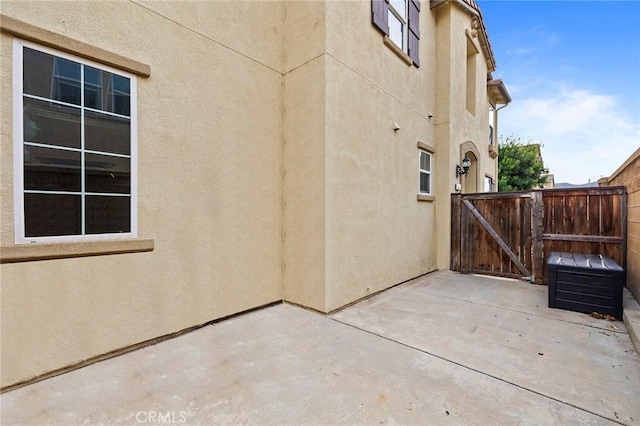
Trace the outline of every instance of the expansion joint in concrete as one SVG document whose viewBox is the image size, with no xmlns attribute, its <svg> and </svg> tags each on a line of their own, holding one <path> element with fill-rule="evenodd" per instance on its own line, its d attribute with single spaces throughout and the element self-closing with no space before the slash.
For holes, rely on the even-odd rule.
<svg viewBox="0 0 640 426">
<path fill-rule="evenodd" d="M 532 317 L 541 318 L 548 318 L 543 315 L 534 314 L 530 312 L 521 310 L 514 309 L 498 305 L 484 303 L 474 302 L 469 302 L 468 300 L 444 295 L 439 295 L 439 297 L 460 301 L 472 303 L 476 305 L 490 307 L 518 313 L 525 314 Z M 628 333 L 623 330 L 619 329 L 604 329 L 604 328 L 575 321 L 570 321 L 565 319 L 559 318 L 554 318 L 554 320 L 570 324 L 580 325 L 579 326 L 591 328 L 612 333 L 622 334 L 627 335 Z"/>
<path fill-rule="evenodd" d="M 590 414 L 617 424 L 623 425 L 625 424 L 613 418 L 606 417 L 595 412 L 561 400 L 540 392 L 523 386 L 513 382 L 458 362 L 428 351 L 407 344 L 402 342 L 359 327 L 339 320 L 331 317 L 332 320 L 355 329 L 378 337 L 402 346 L 436 358 L 482 375 L 532 393 L 556 402 Z"/>
</svg>

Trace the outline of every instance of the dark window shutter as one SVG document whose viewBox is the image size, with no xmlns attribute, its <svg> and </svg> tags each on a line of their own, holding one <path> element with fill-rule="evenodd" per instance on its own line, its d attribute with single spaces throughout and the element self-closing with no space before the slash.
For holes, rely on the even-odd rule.
<svg viewBox="0 0 640 426">
<path fill-rule="evenodd" d="M 419 57 L 419 41 L 420 37 L 419 24 L 420 0 L 409 0 L 409 4 L 408 25 L 409 29 L 408 36 L 408 54 L 417 68 L 420 66 Z"/>
<path fill-rule="evenodd" d="M 386 35 L 389 36 L 388 15 L 388 0 L 372 0 L 372 23 L 382 32 Z"/>
</svg>

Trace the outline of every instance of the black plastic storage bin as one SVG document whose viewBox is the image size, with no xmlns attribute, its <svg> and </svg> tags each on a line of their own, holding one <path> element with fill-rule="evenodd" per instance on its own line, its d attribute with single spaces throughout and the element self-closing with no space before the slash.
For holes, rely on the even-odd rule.
<svg viewBox="0 0 640 426">
<path fill-rule="evenodd" d="M 552 308 L 558 308 L 587 313 L 596 312 L 613 316 L 618 319 L 622 319 L 622 291 L 624 284 L 625 271 L 614 260 L 606 256 L 600 255 L 551 252 L 547 261 L 548 269 L 548 305 Z"/>
</svg>

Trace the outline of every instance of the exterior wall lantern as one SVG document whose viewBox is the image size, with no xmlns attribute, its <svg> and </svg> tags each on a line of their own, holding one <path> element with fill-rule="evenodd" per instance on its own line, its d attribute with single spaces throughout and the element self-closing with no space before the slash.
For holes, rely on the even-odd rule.
<svg viewBox="0 0 640 426">
<path fill-rule="evenodd" d="M 469 159 L 467 155 L 466 154 L 464 158 L 462 161 L 462 168 L 460 165 L 456 165 L 456 177 L 459 177 L 467 174 L 470 168 L 471 164 L 471 160 Z"/>
</svg>

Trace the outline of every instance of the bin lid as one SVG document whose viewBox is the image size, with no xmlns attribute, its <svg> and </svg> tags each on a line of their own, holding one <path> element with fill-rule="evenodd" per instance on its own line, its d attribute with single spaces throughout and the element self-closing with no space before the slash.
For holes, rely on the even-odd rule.
<svg viewBox="0 0 640 426">
<path fill-rule="evenodd" d="M 623 271 L 622 267 L 617 264 L 614 260 L 607 256 L 598 254 L 585 254 L 561 252 L 551 252 L 548 259 L 548 265 L 560 265 L 580 268 L 616 271 Z"/>
</svg>

